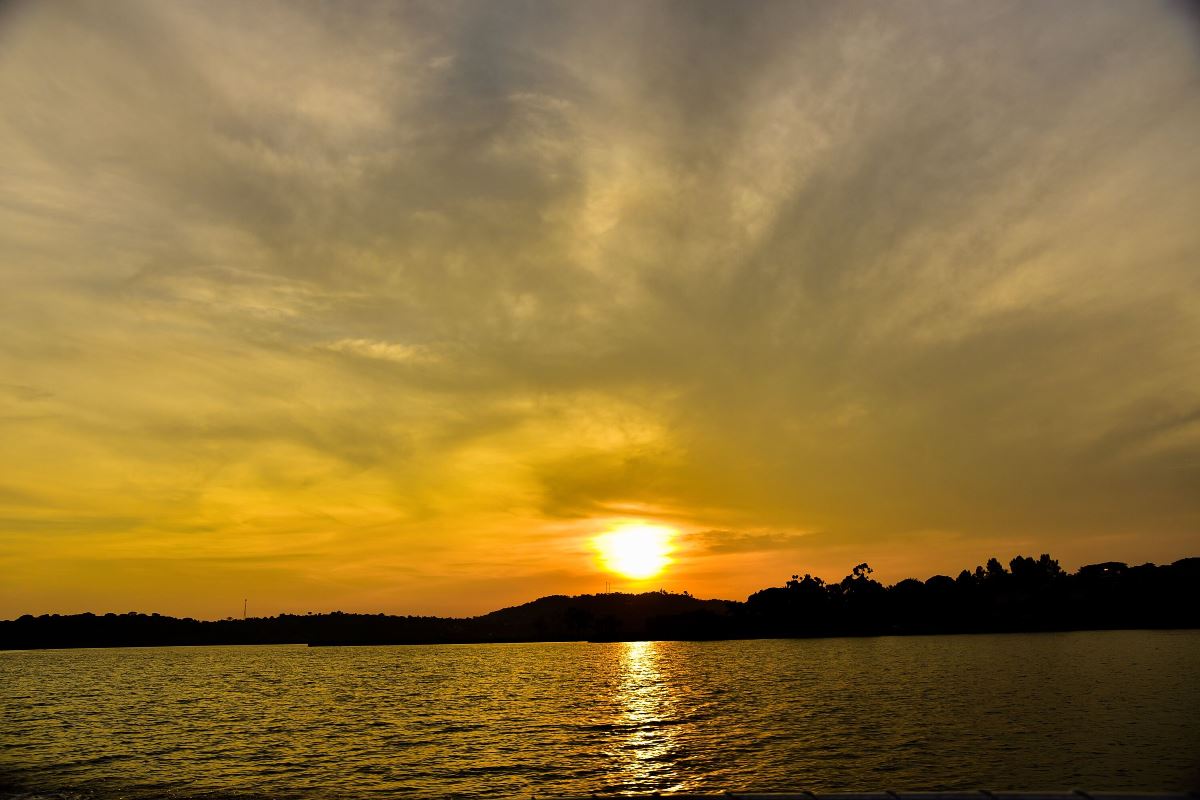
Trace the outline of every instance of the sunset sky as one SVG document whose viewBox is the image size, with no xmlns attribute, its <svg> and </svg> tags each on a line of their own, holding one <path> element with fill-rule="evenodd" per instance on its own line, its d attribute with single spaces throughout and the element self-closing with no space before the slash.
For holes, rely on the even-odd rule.
<svg viewBox="0 0 1200 800">
<path fill-rule="evenodd" d="M 884 582 L 956 571 L 995 556 L 1049 552 L 1070 568 L 1100 560 L 1166 562 L 1200 553 L 1200 16 L 1186 3 L 1114 2 L 496 2 L 298 3 L 98 1 L 0 4 L 0 614 L 134 610 L 206 617 L 310 610 L 474 614 L 548 594 L 664 588 L 733 599 L 807 571 L 834 580 L 866 560 Z M 640 583 L 607 572 L 592 543 L 624 522 L 674 531 L 667 569 Z"/>
</svg>

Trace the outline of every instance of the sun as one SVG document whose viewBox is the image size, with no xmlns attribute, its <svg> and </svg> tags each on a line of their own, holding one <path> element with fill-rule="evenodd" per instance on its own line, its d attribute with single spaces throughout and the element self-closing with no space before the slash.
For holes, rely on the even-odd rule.
<svg viewBox="0 0 1200 800">
<path fill-rule="evenodd" d="M 638 523 L 631 523 L 621 525 L 595 538 L 594 544 L 605 567 L 609 570 L 634 580 L 646 579 L 659 574 L 670 561 L 671 541 L 676 532 L 669 528 Z"/>
</svg>

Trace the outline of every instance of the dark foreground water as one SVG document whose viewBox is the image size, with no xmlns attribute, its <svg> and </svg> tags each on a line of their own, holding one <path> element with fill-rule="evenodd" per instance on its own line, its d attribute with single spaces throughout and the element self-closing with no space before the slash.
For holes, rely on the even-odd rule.
<svg viewBox="0 0 1200 800">
<path fill-rule="evenodd" d="M 1126 632 L 691 643 L 548 644 L 307 649 L 293 646 L 0 652 L 0 794 L 98 798 L 213 797 L 360 798 L 370 796 L 539 796 L 596 791 L 1054 789 L 1196 789 L 1200 783 L 1200 632 Z"/>
</svg>

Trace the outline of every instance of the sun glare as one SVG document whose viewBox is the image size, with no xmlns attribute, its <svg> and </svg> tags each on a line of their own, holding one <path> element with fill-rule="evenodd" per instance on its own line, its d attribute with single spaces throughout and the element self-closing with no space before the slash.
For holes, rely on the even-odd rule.
<svg viewBox="0 0 1200 800">
<path fill-rule="evenodd" d="M 671 541 L 675 532 L 668 528 L 637 523 L 622 525 L 596 538 L 595 545 L 606 569 L 632 579 L 638 580 L 652 577 L 660 573 L 670 561 Z"/>
</svg>

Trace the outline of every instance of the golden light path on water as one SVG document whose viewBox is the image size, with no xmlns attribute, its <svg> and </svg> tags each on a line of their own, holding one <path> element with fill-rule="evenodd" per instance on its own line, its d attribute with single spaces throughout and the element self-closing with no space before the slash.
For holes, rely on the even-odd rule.
<svg viewBox="0 0 1200 800">
<path fill-rule="evenodd" d="M 676 791 L 682 789 L 682 776 L 676 773 L 674 754 L 676 750 L 677 702 L 665 677 L 659 668 L 661 642 L 624 642 L 616 700 L 623 713 L 624 728 L 628 733 L 614 757 L 629 784 L 661 786 L 661 791 Z"/>
</svg>

